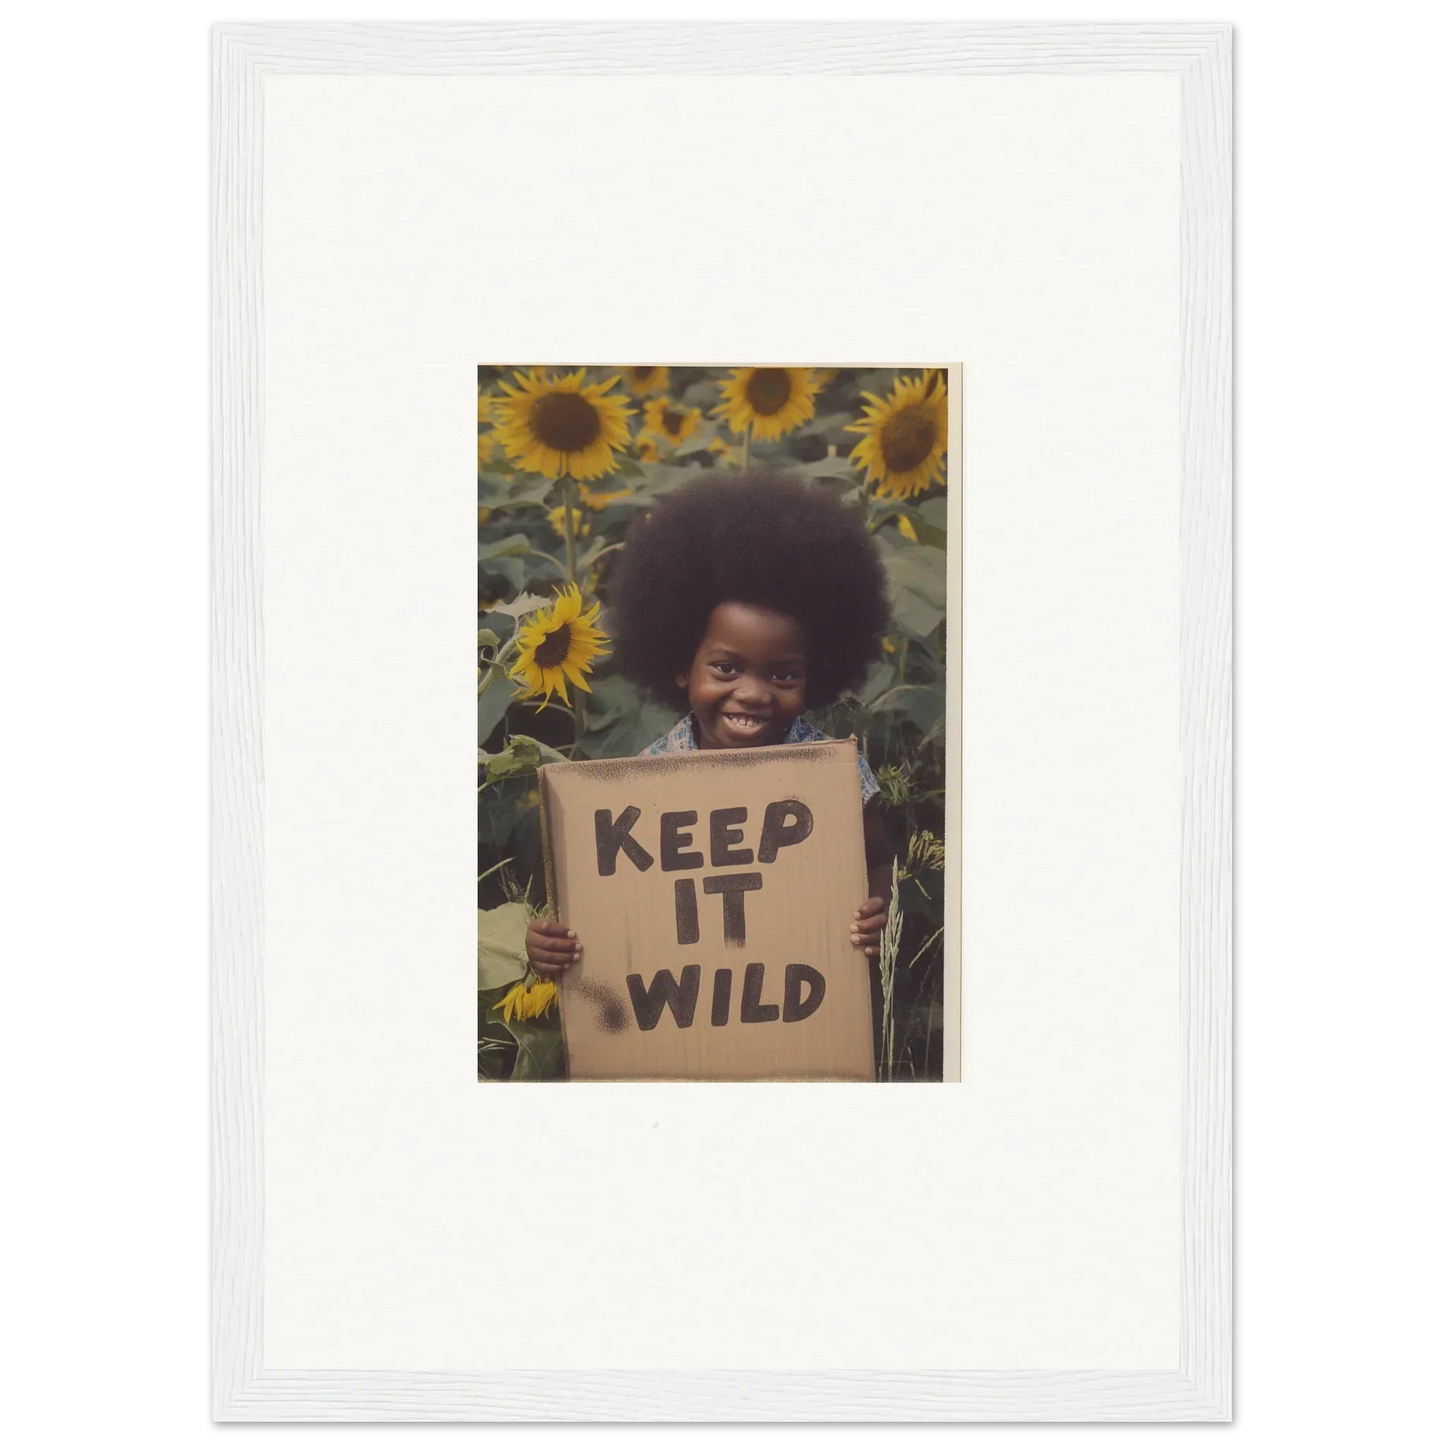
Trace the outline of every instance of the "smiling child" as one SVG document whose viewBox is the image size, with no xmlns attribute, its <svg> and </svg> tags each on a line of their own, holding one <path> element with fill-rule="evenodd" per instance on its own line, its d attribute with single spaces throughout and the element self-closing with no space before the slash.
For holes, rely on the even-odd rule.
<svg viewBox="0 0 1445 1445">
<path fill-rule="evenodd" d="M 619 670 L 664 703 L 690 709 L 668 734 L 643 751 L 649 754 L 821 741 L 826 736 L 802 716 L 804 709 L 824 707 L 862 681 L 890 623 L 884 570 L 859 509 L 846 507 L 829 492 L 781 472 L 702 477 L 662 499 L 648 517 L 632 525 L 608 588 L 606 617 Z M 852 942 L 876 959 L 887 906 L 890 854 L 878 808 L 878 783 L 861 751 L 857 759 L 871 895 L 852 917 Z M 526 933 L 528 957 L 537 972 L 554 979 L 581 956 L 582 943 L 563 921 L 535 920 Z"/>
</svg>

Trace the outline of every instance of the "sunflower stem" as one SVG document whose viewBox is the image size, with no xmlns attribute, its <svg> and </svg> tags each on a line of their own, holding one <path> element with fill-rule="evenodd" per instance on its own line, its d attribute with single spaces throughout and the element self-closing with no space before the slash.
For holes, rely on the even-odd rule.
<svg viewBox="0 0 1445 1445">
<path fill-rule="evenodd" d="M 567 571 L 570 582 L 577 587 L 576 562 L 576 531 L 573 508 L 577 505 L 575 481 L 569 477 L 564 480 L 564 504 Z M 585 730 L 585 720 L 582 690 L 574 685 L 571 702 L 571 708 L 574 724 L 574 738 L 572 748 L 572 755 L 576 754 Z"/>
<path fill-rule="evenodd" d="M 523 555 L 536 557 L 546 562 L 565 574 L 568 570 L 550 553 L 533 548 Z"/>
<path fill-rule="evenodd" d="M 749 420 L 744 429 L 742 456 L 742 470 L 746 471 L 749 465 L 750 455 L 750 446 L 752 430 L 752 424 Z"/>
<path fill-rule="evenodd" d="M 574 481 L 569 477 L 564 480 L 564 510 L 567 574 L 570 582 L 576 585 L 576 548 L 574 514 L 574 509 L 576 498 Z"/>
</svg>

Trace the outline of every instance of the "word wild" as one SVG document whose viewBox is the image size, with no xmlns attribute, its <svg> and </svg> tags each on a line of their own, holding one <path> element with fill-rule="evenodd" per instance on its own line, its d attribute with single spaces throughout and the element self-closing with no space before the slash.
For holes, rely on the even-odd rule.
<svg viewBox="0 0 1445 1445">
<path fill-rule="evenodd" d="M 813 832 L 813 813 L 798 799 L 783 799 L 766 806 L 755 848 L 746 845 L 747 807 L 714 808 L 708 815 L 706 856 L 694 839 L 700 816 L 694 809 L 661 813 L 655 855 L 633 835 L 642 810 L 630 804 L 615 816 L 610 809 L 596 809 L 594 816 L 598 876 L 614 877 L 623 856 L 641 873 L 659 863 L 661 873 L 739 867 L 750 870 L 706 874 L 702 879 L 702 894 L 721 898 L 721 928 L 724 945 L 741 948 L 747 940 L 745 897 L 764 887 L 764 872 L 749 866 L 775 864 L 782 849 L 803 843 Z M 760 961 L 745 966 L 737 1018 L 740 1023 L 797 1022 L 810 1017 L 823 1002 L 827 983 L 821 973 L 805 963 L 792 963 L 785 966 L 782 1002 L 763 1002 L 766 968 Z M 701 989 L 701 965 L 689 964 L 676 977 L 671 969 L 658 969 L 649 985 L 640 974 L 629 974 L 626 981 L 639 1029 L 656 1029 L 666 1009 L 679 1029 L 692 1028 Z M 701 941 L 701 923 L 695 878 L 674 879 L 674 907 L 677 944 L 687 946 Z M 713 1027 L 725 1026 L 731 1019 L 733 969 L 720 967 L 713 974 L 709 1020 Z"/>
</svg>

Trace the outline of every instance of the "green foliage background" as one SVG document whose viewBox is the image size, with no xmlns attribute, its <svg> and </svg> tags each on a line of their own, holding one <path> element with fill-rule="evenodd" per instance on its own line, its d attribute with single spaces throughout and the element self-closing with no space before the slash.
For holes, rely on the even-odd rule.
<svg viewBox="0 0 1445 1445">
<path fill-rule="evenodd" d="M 944 749 L 947 506 L 942 486 L 905 502 L 879 497 L 848 457 L 860 436 L 843 429 L 863 416 L 863 392 L 886 398 L 897 379 L 921 371 L 843 369 L 823 371 L 813 419 L 774 442 L 748 441 L 747 462 L 786 467 L 865 510 L 888 574 L 894 622 L 882 657 L 858 692 L 809 717 L 831 736 L 858 736 L 882 785 L 882 817 L 900 866 L 891 958 L 883 959 L 883 1007 L 875 1050 L 879 1079 L 940 1079 L 942 1069 Z M 633 756 L 670 729 L 679 715 L 640 694 L 602 658 L 590 678 L 591 694 L 573 692 L 574 708 L 522 700 L 496 659 L 518 627 L 517 611 L 551 595 L 570 576 L 558 516 L 566 484 L 514 468 L 481 416 L 499 383 L 521 368 L 478 368 L 478 1076 L 485 1079 L 550 1079 L 564 1076 L 557 1008 L 541 1019 L 502 1021 L 497 1005 L 526 973 L 524 934 L 528 918 L 545 910 L 535 769 L 549 759 Z M 590 484 L 590 492 L 611 497 L 600 509 L 582 506 L 573 569 L 586 604 L 601 596 L 605 631 L 606 575 L 631 523 L 662 495 L 713 468 L 742 469 L 745 442 L 711 414 L 729 369 L 672 367 L 667 390 L 673 404 L 702 412 L 692 433 L 675 448 L 642 435 L 642 400 L 632 398 L 631 441 L 616 470 Z M 588 367 L 589 383 L 622 374 L 620 367 Z M 554 375 L 580 368 L 548 368 Z"/>
</svg>

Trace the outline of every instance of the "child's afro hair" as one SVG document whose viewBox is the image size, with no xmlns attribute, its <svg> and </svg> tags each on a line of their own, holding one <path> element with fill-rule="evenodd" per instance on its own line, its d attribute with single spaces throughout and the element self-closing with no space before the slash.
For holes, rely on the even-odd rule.
<svg viewBox="0 0 1445 1445">
<path fill-rule="evenodd" d="M 862 681 L 891 622 L 884 569 L 860 509 L 845 507 L 833 494 L 781 471 L 758 470 L 738 475 L 707 475 L 660 499 L 649 516 L 632 524 L 606 590 L 606 618 L 620 671 L 665 703 L 687 706 L 686 690 L 677 686 L 676 677 L 689 671 L 714 607 L 726 601 L 749 603 L 789 615 L 804 623 L 808 648 L 806 707 L 825 706 Z"/>
</svg>

